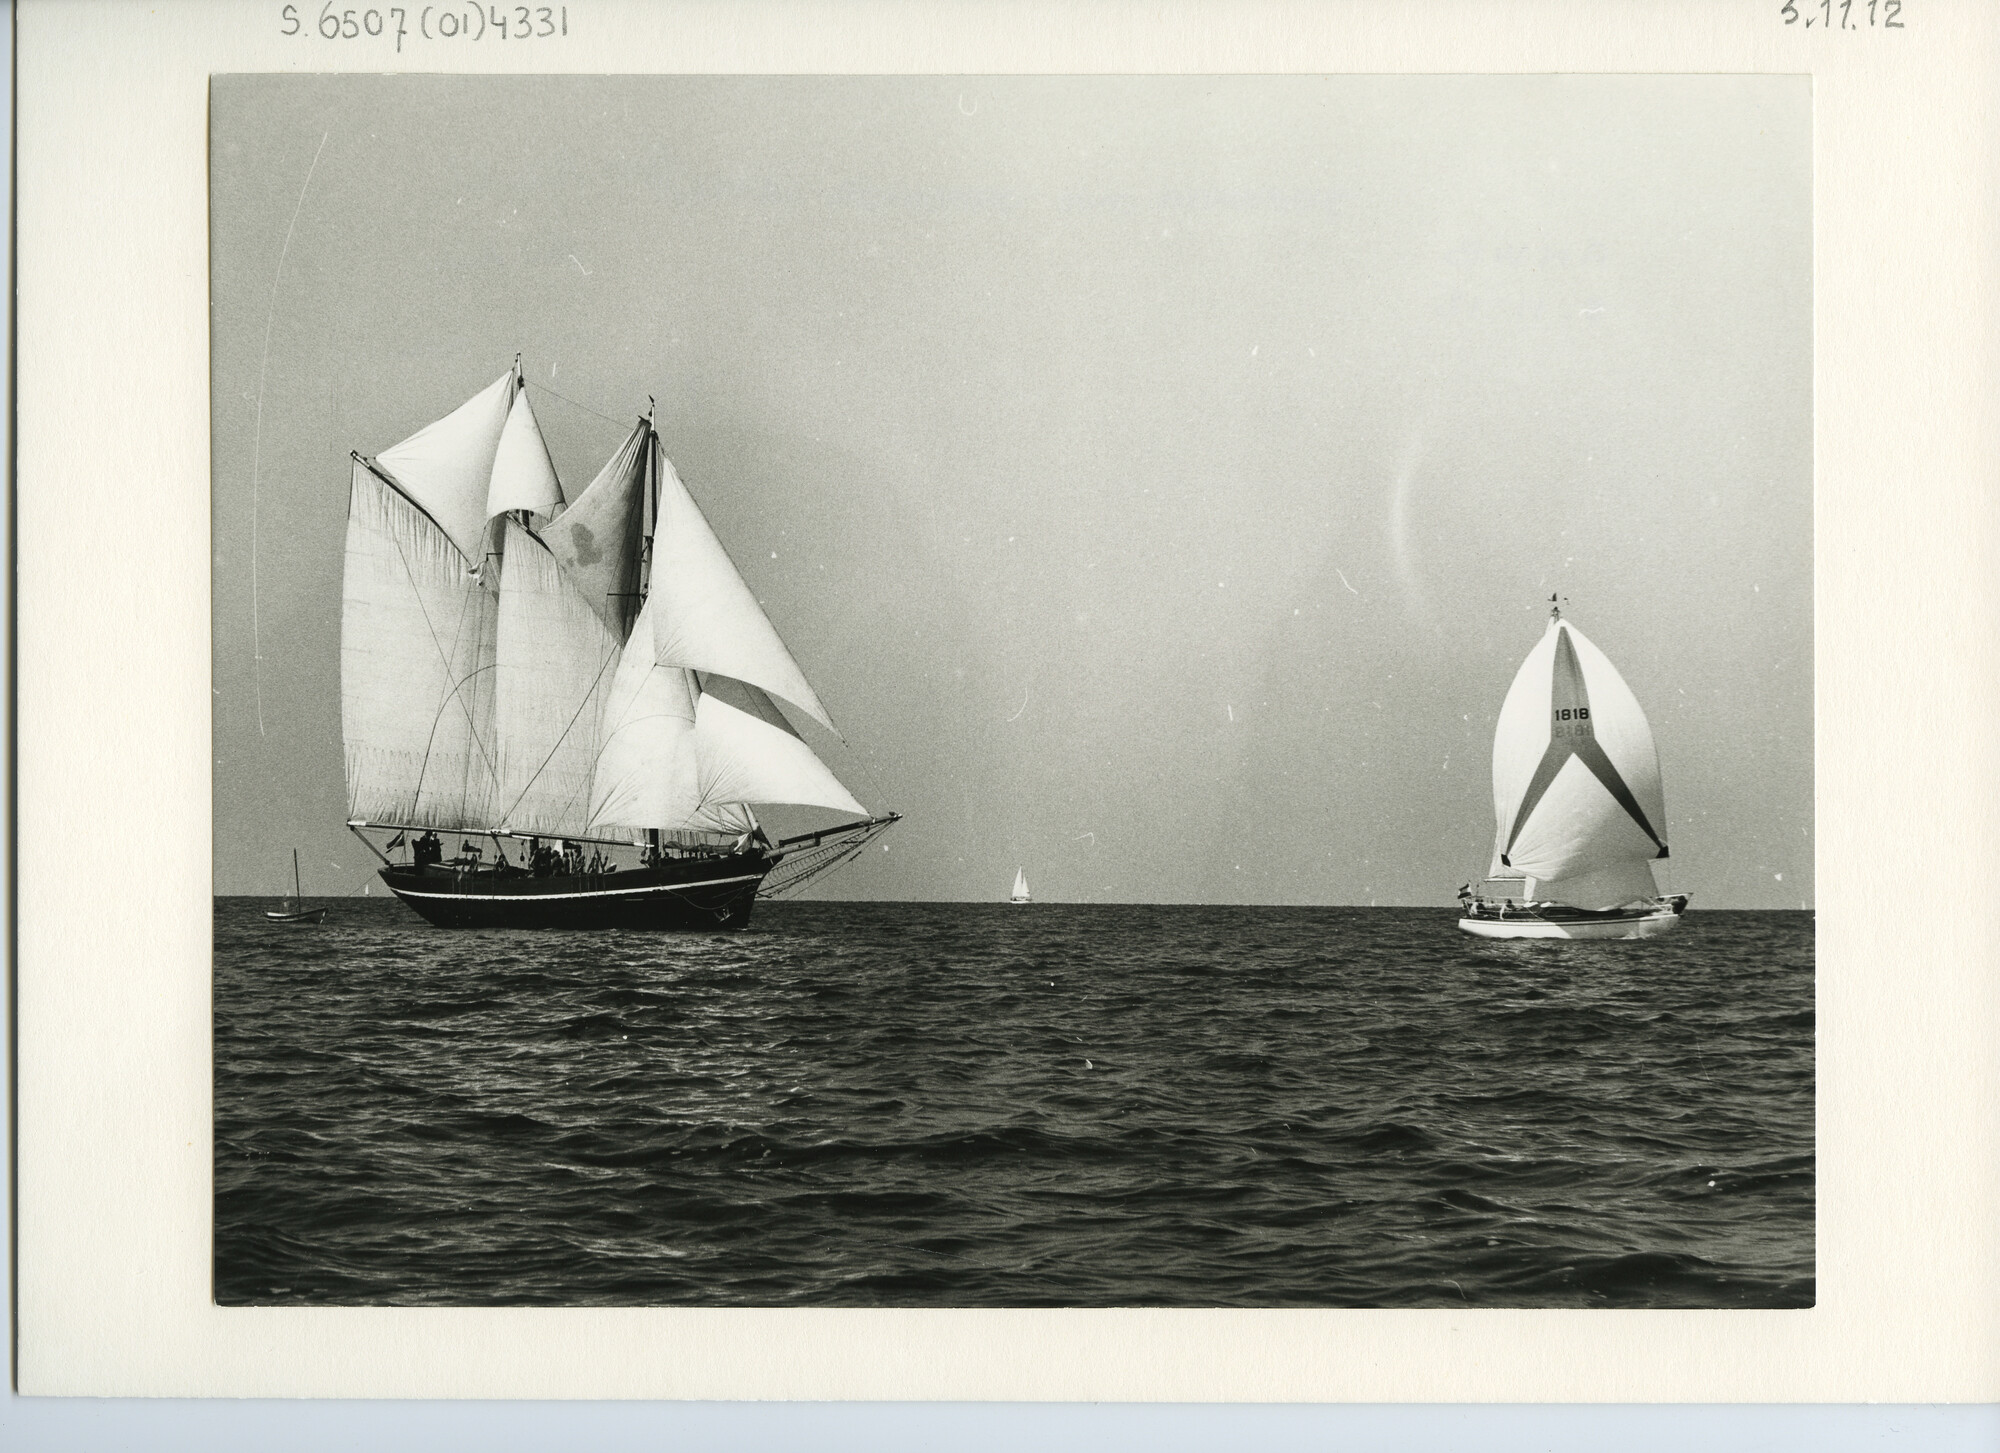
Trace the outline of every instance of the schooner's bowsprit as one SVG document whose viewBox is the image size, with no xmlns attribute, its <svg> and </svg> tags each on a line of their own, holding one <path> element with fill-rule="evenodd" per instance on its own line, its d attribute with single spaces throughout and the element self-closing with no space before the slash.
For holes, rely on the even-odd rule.
<svg viewBox="0 0 2000 1453">
<path fill-rule="evenodd" d="M 1662 897 L 1650 864 L 1668 857 L 1663 790 L 1651 728 L 1635 696 L 1606 657 L 1553 607 L 1544 636 L 1520 667 L 1499 714 L 1494 745 L 1493 786 L 1497 828 L 1488 879 L 1461 889 L 1461 930 L 1491 938 L 1640 938 L 1671 930 L 1687 906 L 1687 894 Z"/>
<path fill-rule="evenodd" d="M 382 881 L 425 919 L 444 927 L 741 928 L 758 896 L 795 887 L 849 858 L 899 815 L 870 816 L 785 719 L 778 697 L 833 730 L 830 717 L 665 456 L 648 415 L 575 500 L 566 500 L 536 420 L 517 367 L 453 412 L 372 459 L 353 455 L 342 616 L 342 713 L 350 828 L 382 859 Z M 857 821 L 772 842 L 750 804 L 808 805 L 853 814 Z"/>
</svg>

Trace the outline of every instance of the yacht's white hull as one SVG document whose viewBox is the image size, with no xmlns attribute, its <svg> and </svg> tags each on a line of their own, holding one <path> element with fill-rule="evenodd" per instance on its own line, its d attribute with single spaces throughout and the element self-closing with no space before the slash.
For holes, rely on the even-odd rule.
<svg viewBox="0 0 2000 1453">
<path fill-rule="evenodd" d="M 1681 919 L 1680 908 L 1664 903 L 1656 908 L 1617 917 L 1587 918 L 1545 918 L 1528 909 L 1505 917 L 1477 916 L 1462 917 L 1457 924 L 1461 930 L 1479 937 L 1502 939 L 1628 940 L 1655 937 L 1670 931 Z"/>
</svg>

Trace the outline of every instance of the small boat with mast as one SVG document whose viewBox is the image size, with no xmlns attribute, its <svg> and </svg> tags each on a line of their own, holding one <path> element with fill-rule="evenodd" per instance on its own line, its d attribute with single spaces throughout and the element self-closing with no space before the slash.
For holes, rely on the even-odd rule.
<svg viewBox="0 0 2000 1453">
<path fill-rule="evenodd" d="M 1545 634 L 1522 664 L 1501 708 L 1495 738 L 1492 773 L 1497 829 L 1488 878 L 1460 889 L 1462 931 L 1488 938 L 1628 939 L 1657 936 L 1675 927 L 1690 900 L 1686 893 L 1662 897 L 1651 864 L 1668 858 L 1663 791 L 1652 730 L 1638 701 L 1609 660 L 1567 620 L 1553 597 Z"/>
<path fill-rule="evenodd" d="M 264 916 L 271 921 L 295 925 L 316 925 L 323 922 L 327 911 L 325 907 L 305 908 L 300 881 L 300 872 L 297 848 L 292 851 L 294 866 L 294 895 L 290 898 L 281 900 L 281 907 L 276 910 L 266 910 Z"/>
<path fill-rule="evenodd" d="M 1031 899 L 1024 868 L 1017 867 L 1017 875 L 1012 890 L 1009 901 L 1015 904 L 1023 904 L 1030 903 Z"/>
<path fill-rule="evenodd" d="M 342 617 L 342 712 L 350 829 L 380 858 L 385 886 L 438 927 L 742 928 L 758 897 L 793 889 L 849 859 L 900 815 L 870 815 L 809 747 L 777 704 L 780 699 L 834 731 L 829 715 L 663 452 L 650 408 L 583 492 L 566 499 L 530 404 L 517 356 L 515 368 L 454 411 L 372 458 L 353 454 Z M 756 817 L 752 803 L 829 808 L 855 819 L 773 842 Z"/>
</svg>

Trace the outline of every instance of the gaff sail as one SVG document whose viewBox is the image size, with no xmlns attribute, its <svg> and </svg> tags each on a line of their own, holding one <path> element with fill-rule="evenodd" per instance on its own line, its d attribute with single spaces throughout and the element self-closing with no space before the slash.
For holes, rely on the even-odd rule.
<svg viewBox="0 0 2000 1453">
<path fill-rule="evenodd" d="M 1649 863 L 1668 856 L 1663 792 L 1653 735 L 1637 699 L 1604 654 L 1568 621 L 1553 617 L 1542 639 L 1522 663 L 1500 711 L 1495 738 L 1492 775 L 1497 829 L 1491 874 L 1532 879 L 1531 896 L 1587 909 L 1608 909 L 1658 894 Z"/>
<path fill-rule="evenodd" d="M 342 630 L 342 721 L 349 818 L 452 829 L 485 824 L 495 773 L 493 722 L 495 596 L 425 513 L 357 460 L 353 468 L 343 581 Z"/>
</svg>

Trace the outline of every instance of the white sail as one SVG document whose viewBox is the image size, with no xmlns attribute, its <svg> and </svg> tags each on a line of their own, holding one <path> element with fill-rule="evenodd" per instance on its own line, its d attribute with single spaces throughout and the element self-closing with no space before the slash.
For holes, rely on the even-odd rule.
<svg viewBox="0 0 2000 1453">
<path fill-rule="evenodd" d="M 489 496 L 496 457 L 517 383 L 511 371 L 457 409 L 380 454 L 375 461 L 431 518 L 475 570 L 484 562 Z"/>
<path fill-rule="evenodd" d="M 704 810 L 726 803 L 771 803 L 819 806 L 867 816 L 866 810 L 801 739 L 766 693 L 754 686 L 721 676 L 700 676 L 695 733 Z"/>
<path fill-rule="evenodd" d="M 499 786 L 492 802 L 495 826 L 550 836 L 581 835 L 588 827 L 603 701 L 610 691 L 621 645 L 541 542 L 510 518 L 506 521 L 500 581 L 496 656 L 495 715 Z"/>
<path fill-rule="evenodd" d="M 700 778 L 694 742 L 696 688 L 691 673 L 656 665 L 651 650 L 651 603 L 649 599 L 623 649 L 604 705 L 588 823 L 593 830 L 618 828 L 678 830 L 694 826 L 701 806 Z"/>
<path fill-rule="evenodd" d="M 564 499 L 550 456 L 524 387 L 515 393 L 493 459 L 485 509 L 489 517 L 513 510 L 524 510 L 547 519 L 559 509 Z"/>
<path fill-rule="evenodd" d="M 1493 784 L 1497 828 L 1492 873 L 1533 879 L 1532 896 L 1588 909 L 1611 908 L 1658 893 L 1648 863 L 1667 854 L 1664 801 L 1652 731 L 1635 697 L 1606 657 L 1568 621 L 1552 619 L 1544 636 L 1522 664 L 1502 707 L 1494 739 Z"/>
<path fill-rule="evenodd" d="M 1022 903 L 1030 901 L 1030 895 L 1024 868 L 1017 868 L 1017 875 L 1010 898 L 1011 902 Z"/>
<path fill-rule="evenodd" d="M 751 684 L 791 703 L 833 730 L 831 719 L 669 462 L 660 454 L 657 459 L 659 489 L 650 596 L 661 605 L 654 615 L 655 660 L 660 664 L 716 674 Z"/>
<path fill-rule="evenodd" d="M 484 826 L 493 782 L 492 738 L 495 595 L 467 571 L 456 548 L 425 515 L 357 461 L 353 472 L 344 569 L 342 627 L 342 721 L 350 819 L 450 828 Z"/>
<path fill-rule="evenodd" d="M 652 432 L 643 420 L 590 484 L 542 534 L 555 557 L 606 625 L 623 637 L 638 608 L 638 553 Z"/>
</svg>

